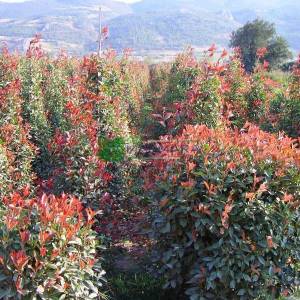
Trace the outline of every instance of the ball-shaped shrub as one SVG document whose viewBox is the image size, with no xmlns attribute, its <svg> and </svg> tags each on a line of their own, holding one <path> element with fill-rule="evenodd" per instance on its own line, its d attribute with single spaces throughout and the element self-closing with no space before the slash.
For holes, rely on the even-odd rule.
<svg viewBox="0 0 300 300">
<path fill-rule="evenodd" d="M 147 175 L 146 185 L 159 201 L 153 223 L 153 231 L 157 237 L 162 268 L 167 280 L 167 287 L 182 289 L 192 300 L 201 299 L 253 299 L 266 292 L 274 295 L 287 290 L 298 281 L 299 269 L 300 229 L 299 225 L 300 161 L 300 152 L 295 147 L 292 140 L 283 136 L 278 137 L 261 131 L 256 127 L 249 124 L 241 132 L 224 129 L 210 129 L 203 125 L 187 126 L 181 135 L 174 138 L 166 137 L 161 140 L 162 152 L 154 159 Z"/>
<path fill-rule="evenodd" d="M 95 235 L 91 229 L 94 213 L 90 210 L 84 210 L 79 200 L 73 197 L 64 195 L 57 197 L 44 195 L 40 198 L 34 199 L 29 198 L 29 189 L 25 188 L 23 193 L 15 193 L 4 199 L 0 207 L 0 299 L 102 299 L 102 288 L 104 272 L 97 258 L 97 243 Z"/>
</svg>

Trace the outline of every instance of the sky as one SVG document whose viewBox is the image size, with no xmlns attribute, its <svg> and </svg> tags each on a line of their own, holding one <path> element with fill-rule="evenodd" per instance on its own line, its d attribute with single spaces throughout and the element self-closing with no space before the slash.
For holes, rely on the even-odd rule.
<svg viewBox="0 0 300 300">
<path fill-rule="evenodd" d="M 0 0 L 0 2 L 6 2 L 11 3 L 20 2 L 24 2 L 24 0 Z"/>
<path fill-rule="evenodd" d="M 19 2 L 24 2 L 29 0 L 0 0 L 0 2 L 14 3 Z M 132 3 L 140 1 L 138 0 L 115 0 L 118 1 L 128 3 Z"/>
<path fill-rule="evenodd" d="M 132 3 L 140 1 L 138 0 L 116 0 L 118 1 L 128 3 Z"/>
</svg>

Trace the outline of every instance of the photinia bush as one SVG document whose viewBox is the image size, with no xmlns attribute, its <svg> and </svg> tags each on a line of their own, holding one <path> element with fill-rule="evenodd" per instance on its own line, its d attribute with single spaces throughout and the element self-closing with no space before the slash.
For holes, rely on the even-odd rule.
<svg viewBox="0 0 300 300">
<path fill-rule="evenodd" d="M 153 198 L 160 200 L 153 217 L 153 233 L 158 242 L 159 256 L 167 282 L 166 287 L 178 289 L 185 292 L 192 300 L 201 299 L 253 299 L 267 291 L 275 295 L 299 283 L 300 229 L 299 225 L 300 187 L 300 151 L 295 148 L 293 140 L 282 135 L 278 136 L 263 132 L 253 125 L 247 124 L 242 131 L 223 129 L 210 129 L 203 125 L 187 126 L 181 135 L 174 137 L 165 137 L 161 139 L 161 152 L 156 157 L 146 173 L 145 187 L 151 191 Z"/>
<path fill-rule="evenodd" d="M 30 190 L 28 186 L 20 193 L 16 192 L 5 198 L 0 207 L 0 237 L 1 241 L 0 248 L 0 299 L 99 299 L 103 297 L 102 288 L 104 273 L 96 253 L 98 245 L 95 234 L 91 229 L 95 213 L 89 209 L 84 210 L 79 200 L 71 196 L 63 195 L 59 197 L 43 195 L 39 198 L 30 198 Z"/>
<path fill-rule="evenodd" d="M 161 84 L 164 89 L 164 93 L 161 100 L 161 105 L 156 107 L 153 115 L 155 119 L 162 127 L 161 133 L 175 134 L 181 131 L 185 124 L 195 124 L 200 123 L 205 124 L 210 127 L 214 127 L 218 125 L 222 118 L 222 106 L 223 102 L 222 95 L 223 90 L 222 79 L 222 75 L 226 69 L 226 65 L 224 61 L 227 55 L 225 50 L 218 59 L 214 61 L 214 56 L 216 49 L 214 45 L 208 51 L 204 60 L 200 62 L 197 61 L 191 49 L 178 56 L 171 68 L 167 81 L 167 87 Z"/>
<path fill-rule="evenodd" d="M 94 56 L 88 58 L 84 58 L 81 64 L 80 74 L 82 99 L 80 101 L 84 106 L 88 100 L 90 105 L 89 111 L 95 121 L 94 126 L 86 126 L 87 130 L 93 128 L 95 137 L 98 141 L 94 148 L 93 160 L 98 161 L 101 168 L 97 168 L 96 173 L 99 178 L 89 176 L 91 180 L 96 179 L 106 185 L 105 192 L 109 192 L 116 202 L 121 206 L 130 198 L 132 182 L 131 174 L 135 173 L 137 168 L 136 160 L 138 135 L 138 131 L 136 127 L 141 112 L 140 110 L 143 103 L 143 92 L 145 89 L 145 81 L 147 77 L 147 69 L 143 65 L 130 61 L 126 52 L 122 59 L 118 60 L 114 51 L 110 50 L 101 58 Z M 96 188 L 91 188 L 88 198 L 100 201 L 104 193 L 100 190 L 98 181 L 95 184 Z M 101 173 L 104 177 L 100 177 Z"/>
<path fill-rule="evenodd" d="M 222 88 L 224 100 L 223 114 L 226 118 L 226 119 L 230 120 L 231 124 L 239 128 L 243 127 L 247 119 L 247 115 L 248 113 L 247 108 L 248 106 L 246 96 L 249 92 L 250 86 L 250 76 L 251 75 L 247 74 L 241 61 L 241 55 L 239 50 L 235 48 L 233 55 L 229 59 L 226 70 L 222 79 Z"/>
<path fill-rule="evenodd" d="M 299 80 L 297 63 L 295 66 L 290 81 L 288 75 L 285 75 L 287 83 L 277 79 L 274 80 L 272 74 L 268 71 L 269 67 L 268 63 L 265 59 L 266 54 L 265 49 L 259 49 L 257 55 L 257 64 L 252 74 L 245 73 L 244 67 L 241 61 L 239 49 L 235 49 L 230 56 L 225 49 L 220 55 L 216 55 L 217 47 L 214 45 L 208 49 L 202 61 L 197 61 L 191 50 L 177 57 L 170 70 L 162 67 L 162 72 L 158 67 L 151 72 L 151 81 L 154 85 L 154 102 L 150 108 L 154 113 L 152 122 L 155 121 L 156 127 L 151 124 L 154 137 L 167 134 L 177 135 L 183 129 L 186 124 L 204 124 L 212 128 L 220 125 L 224 122 L 233 127 L 242 128 L 247 121 L 257 124 L 261 129 L 271 132 L 277 132 L 283 129 L 289 136 L 298 137 L 298 123 L 297 100 Z M 157 88 L 162 89 L 157 92 Z"/>
<path fill-rule="evenodd" d="M 0 55 L 0 161 L 0 200 L 10 192 L 23 186 L 32 183 L 34 176 L 31 166 L 33 160 L 36 153 L 36 149 L 30 140 L 30 134 L 29 127 L 24 120 L 22 114 L 22 106 L 23 102 L 20 96 L 21 85 L 18 76 L 17 66 L 18 62 L 18 57 L 10 55 L 5 47 Z"/>
<path fill-rule="evenodd" d="M 292 75 L 289 83 L 288 92 L 288 96 L 284 100 L 282 106 L 281 117 L 279 123 L 279 128 L 284 131 L 288 134 L 293 137 L 300 137 L 300 55 L 292 70 Z"/>
<path fill-rule="evenodd" d="M 112 179 L 116 178 L 114 186 L 108 191 L 117 196 L 123 192 L 130 178 L 122 175 L 131 173 L 132 164 L 118 161 L 107 163 L 101 158 L 102 153 L 106 160 L 117 151 L 127 160 L 135 158 L 137 150 L 138 131 L 136 127 L 148 81 L 148 67 L 142 63 L 131 61 L 127 51 L 121 59 L 117 58 L 114 51 L 110 50 L 102 57 L 92 56 L 81 59 L 72 59 L 63 54 L 54 59 L 42 52 L 39 35 L 31 41 L 26 56 L 11 55 L 6 51 L 3 55 L 3 74 L 1 81 L 7 80 L 15 93 L 12 101 L 8 101 L 8 86 L 2 93 L 7 103 L 7 107 L 13 112 L 9 115 L 7 111 L 3 109 L 3 119 L 12 127 L 13 114 L 17 114 L 24 135 L 31 143 L 32 155 L 17 161 L 20 165 L 24 164 L 37 175 L 37 183 L 39 194 L 44 192 L 58 195 L 64 192 L 77 196 L 88 205 L 98 204 Z M 106 143 L 100 150 L 98 140 L 103 139 L 109 141 L 114 140 L 118 141 L 119 146 L 115 147 L 113 143 Z M 10 147 L 14 144 L 9 139 L 1 149 L 2 155 L 7 155 L 5 145 Z M 20 187 L 31 182 L 25 179 L 27 174 L 22 173 Z M 3 176 L 8 187 L 10 180 L 16 184 L 17 180 L 8 178 L 7 171 Z M 15 143 L 20 142 L 20 137 L 16 136 Z M 24 141 L 21 148 L 28 145 Z M 18 109 L 16 113 L 12 108 Z M 37 153 L 32 151 L 37 148 Z M 18 153 L 18 158 L 23 156 Z"/>
<path fill-rule="evenodd" d="M 176 102 L 180 102 L 185 100 L 187 91 L 190 89 L 193 83 L 199 72 L 199 65 L 196 59 L 192 48 L 188 48 L 183 54 L 178 55 L 169 72 L 168 87 L 166 91 L 165 98 L 166 104 L 168 104 Z"/>
<path fill-rule="evenodd" d="M 68 100 L 68 80 L 72 75 L 73 65 L 77 61 L 73 60 L 68 60 L 65 56 L 61 55 L 56 59 L 51 59 L 42 52 L 34 52 L 35 47 L 40 48 L 39 38 L 35 38 L 31 43 L 26 57 L 21 57 L 18 62 L 18 72 L 21 83 L 21 96 L 23 101 L 22 108 L 22 114 L 24 118 L 30 125 L 31 139 L 39 149 L 39 153 L 35 158 L 33 165 L 34 171 L 42 178 L 47 178 L 51 172 L 53 167 L 51 156 L 47 148 L 47 146 L 57 129 L 66 130 L 68 122 L 64 115 L 65 106 Z"/>
</svg>

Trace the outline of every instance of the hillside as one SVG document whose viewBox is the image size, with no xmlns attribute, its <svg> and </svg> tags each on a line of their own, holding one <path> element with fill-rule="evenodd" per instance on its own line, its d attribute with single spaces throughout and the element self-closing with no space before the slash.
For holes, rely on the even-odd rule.
<svg viewBox="0 0 300 300">
<path fill-rule="evenodd" d="M 0 41 L 5 41 L 11 49 L 17 49 L 22 52 L 26 48 L 31 37 L 36 33 L 42 33 L 44 47 L 54 53 L 62 48 L 67 50 L 70 54 L 80 55 L 95 51 L 97 47 L 98 25 L 98 7 L 102 5 L 104 23 L 110 27 L 110 37 L 106 44 L 120 50 L 126 48 L 132 48 L 138 54 L 143 53 L 143 55 L 158 50 L 177 51 L 189 45 L 199 48 L 206 47 L 214 42 L 223 47 L 227 47 L 231 32 L 249 20 L 261 17 L 275 23 L 279 33 L 286 37 L 294 50 L 300 50 L 300 34 L 298 30 L 300 23 L 299 10 L 300 4 L 292 0 L 283 1 L 279 0 L 269 1 L 247 0 L 214 0 L 210 1 L 198 0 L 144 0 L 130 5 L 116 1 L 102 0 L 32 0 L 22 3 L 8 3 L 0 2 Z"/>
<path fill-rule="evenodd" d="M 131 12 L 131 7 L 127 4 L 115 1 L 105 0 L 34 0 L 30 0 L 25 2 L 13 3 L 0 2 L 0 16 L 7 18 L 17 19 L 26 18 L 38 18 L 46 16 L 69 16 L 71 15 L 76 16 L 83 15 L 89 13 L 93 15 L 94 12 L 97 11 L 100 5 L 103 7 L 104 15 L 105 18 L 111 18 L 123 14 L 127 14 Z"/>
<path fill-rule="evenodd" d="M 28 2 L 18 3 L 0 3 L 0 16 L 6 16 L 0 20 L 0 40 L 7 42 L 10 47 L 21 51 L 25 49 L 31 37 L 37 33 L 41 33 L 43 38 L 45 48 L 51 51 L 55 52 L 62 48 L 67 50 L 72 54 L 82 54 L 87 52 L 96 47 L 99 3 L 101 4 L 103 13 L 103 19 L 106 21 L 124 14 L 131 14 L 131 7 L 123 3 L 106 0 L 89 0 L 85 1 L 81 0 L 33 0 Z"/>
<path fill-rule="evenodd" d="M 239 26 L 238 24 L 229 18 L 220 15 L 218 22 L 216 22 L 216 15 L 202 11 L 197 14 L 193 14 L 190 12 L 179 12 L 176 11 L 168 13 L 146 13 L 123 16 L 110 20 L 108 24 L 111 30 L 111 44 L 114 48 L 119 49 L 130 47 L 141 50 L 143 49 L 150 50 L 160 49 L 175 50 L 180 50 L 188 44 L 199 46 L 209 45 L 214 42 L 218 43 L 222 45 L 226 45 L 229 39 L 231 31 Z"/>
<path fill-rule="evenodd" d="M 287 0 L 283 2 L 282 0 L 263 1 L 259 0 L 212 0 L 208 1 L 204 0 L 166 0 L 162 1 L 152 0 L 142 0 L 144 1 L 137 2 L 132 5 L 134 11 L 139 12 L 159 11 L 182 10 L 189 10 L 195 12 L 201 9 L 205 9 L 212 12 L 217 12 L 223 10 L 237 11 L 245 9 L 256 10 L 284 9 L 282 8 L 292 5 L 300 5 L 293 0 Z"/>
</svg>

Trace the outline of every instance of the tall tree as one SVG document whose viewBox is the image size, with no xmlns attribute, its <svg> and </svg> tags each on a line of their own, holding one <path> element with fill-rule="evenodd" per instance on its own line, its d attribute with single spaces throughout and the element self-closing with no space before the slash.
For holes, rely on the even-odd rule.
<svg viewBox="0 0 300 300">
<path fill-rule="evenodd" d="M 249 22 L 240 28 L 236 31 L 232 33 L 230 44 L 231 47 L 238 47 L 241 49 L 242 57 L 243 62 L 245 66 L 245 69 L 249 72 L 253 71 L 253 69 L 256 63 L 257 59 L 256 53 L 259 48 L 267 48 L 267 54 L 265 58 L 270 63 L 270 67 L 273 68 L 278 66 L 285 61 L 291 57 L 291 53 L 289 49 L 287 41 L 283 38 L 277 35 L 276 30 L 274 24 L 260 19 L 257 19 L 252 22 Z"/>
</svg>

